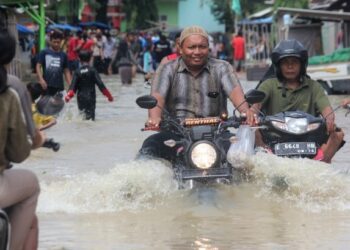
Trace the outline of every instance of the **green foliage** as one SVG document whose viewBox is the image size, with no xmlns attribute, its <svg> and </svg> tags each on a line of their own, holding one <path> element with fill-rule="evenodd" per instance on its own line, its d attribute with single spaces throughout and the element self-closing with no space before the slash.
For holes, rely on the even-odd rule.
<svg viewBox="0 0 350 250">
<path fill-rule="evenodd" d="M 96 9 L 96 21 L 97 21 L 108 24 L 107 15 L 107 10 L 108 0 L 96 0 L 96 1 L 100 6 L 100 7 Z"/>
<path fill-rule="evenodd" d="M 225 24 L 226 28 L 228 31 L 232 31 L 234 26 L 234 20 L 235 16 L 234 13 L 231 8 L 231 0 L 213 0 L 212 3 L 211 7 L 211 11 L 215 17 L 221 24 Z"/>
<path fill-rule="evenodd" d="M 146 29 L 152 27 L 152 23 L 146 22 L 149 21 L 158 22 L 158 10 L 156 5 L 155 0 L 123 0 L 123 8 L 122 10 L 125 14 L 125 19 L 127 23 L 127 29 L 133 30 L 138 29 Z"/>
<path fill-rule="evenodd" d="M 268 7 L 264 2 L 266 1 L 264 0 L 240 0 L 241 6 L 243 12 L 244 17 L 246 17 L 252 14 Z"/>
<path fill-rule="evenodd" d="M 234 12 L 231 7 L 232 3 L 232 0 L 202 0 L 203 3 L 207 4 L 211 4 L 211 10 L 216 19 L 222 24 L 225 24 L 227 31 L 233 31 L 235 19 L 241 19 L 245 18 L 250 15 L 265 8 L 270 6 L 265 4 L 265 0 L 240 0 L 240 3 L 242 11 L 242 15 L 236 18 Z M 274 8 L 282 7 L 301 8 L 308 8 L 308 0 L 275 0 Z"/>
<path fill-rule="evenodd" d="M 235 13 L 232 9 L 232 0 L 206 0 L 206 1 L 208 5 L 211 1 L 211 10 L 216 19 L 222 24 L 225 24 L 227 31 L 228 31 L 232 32 L 234 28 L 235 17 Z M 264 4 L 264 0 L 240 0 L 241 7 L 242 11 L 242 16 L 237 18 L 237 19 L 244 18 L 257 11 L 267 7 Z"/>
<path fill-rule="evenodd" d="M 92 9 L 96 9 L 100 8 L 100 3 L 99 5 L 98 1 L 94 0 L 85 0 L 85 1 Z"/>
<path fill-rule="evenodd" d="M 275 0 L 274 6 L 275 8 L 282 7 L 299 8 L 308 8 L 308 6 L 309 0 L 295 0 L 291 1 L 281 0 Z"/>
</svg>

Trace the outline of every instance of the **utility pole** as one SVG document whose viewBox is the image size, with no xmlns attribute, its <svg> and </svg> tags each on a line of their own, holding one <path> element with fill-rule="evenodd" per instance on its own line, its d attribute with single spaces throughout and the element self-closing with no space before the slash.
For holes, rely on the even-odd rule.
<svg viewBox="0 0 350 250">
<path fill-rule="evenodd" d="M 18 4 L 39 26 L 39 49 L 41 50 L 45 48 L 45 30 L 46 26 L 45 17 L 45 10 L 44 6 L 45 0 L 40 0 L 38 3 L 38 9 L 39 11 L 36 10 L 32 4 L 28 1 L 24 1 Z"/>
</svg>

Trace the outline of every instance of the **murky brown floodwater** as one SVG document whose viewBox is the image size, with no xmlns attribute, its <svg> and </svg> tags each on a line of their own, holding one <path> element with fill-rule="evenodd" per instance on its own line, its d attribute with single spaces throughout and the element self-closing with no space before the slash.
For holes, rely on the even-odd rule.
<svg viewBox="0 0 350 250">
<path fill-rule="evenodd" d="M 140 132 L 146 117 L 147 111 L 137 108 L 135 101 L 136 97 L 149 92 L 143 85 L 140 75 L 132 86 L 121 86 L 118 76 L 104 78 L 116 99 L 115 103 L 108 103 L 104 96 L 98 95 L 96 122 L 82 121 L 78 114 L 75 98 L 67 105 L 56 126 L 47 131 L 48 135 L 61 143 L 61 149 L 57 154 L 45 148 L 37 150 L 22 166 L 34 170 L 39 177 L 42 189 L 38 207 L 38 213 L 40 221 L 40 249 L 73 249 L 100 250 L 121 249 L 125 250 L 146 249 L 190 249 L 203 250 L 226 249 L 348 249 L 350 244 L 350 178 L 348 171 L 350 164 L 350 143 L 337 153 L 332 165 L 306 160 L 283 159 L 261 153 L 251 158 L 249 164 L 253 167 L 249 181 L 229 186 L 219 186 L 204 190 L 178 190 L 169 168 L 163 163 L 156 161 L 135 161 L 134 158 L 144 138 L 152 132 Z M 340 109 L 337 113 L 337 124 L 347 132 L 346 139 L 350 139 L 350 117 L 344 118 L 345 111 Z M 282 190 L 278 182 L 282 177 L 288 184 L 288 189 Z M 334 108 L 343 96 L 330 96 Z M 246 89 L 253 88 L 255 83 L 242 83 Z"/>
</svg>

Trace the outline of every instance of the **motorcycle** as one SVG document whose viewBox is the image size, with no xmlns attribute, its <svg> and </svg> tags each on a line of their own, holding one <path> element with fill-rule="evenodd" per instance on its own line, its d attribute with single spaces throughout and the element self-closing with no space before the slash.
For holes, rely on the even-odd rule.
<svg viewBox="0 0 350 250">
<path fill-rule="evenodd" d="M 225 119 L 218 117 L 196 118 L 190 118 L 180 119 L 171 115 L 167 111 L 163 109 L 163 118 L 158 129 L 162 131 L 168 131 L 178 135 L 181 139 L 177 141 L 173 140 L 168 140 L 164 142 L 164 146 L 171 147 L 176 147 L 177 151 L 176 157 L 172 164 L 175 178 L 178 182 L 181 189 L 187 185 L 191 188 L 198 184 L 217 183 L 231 183 L 234 177 L 233 168 L 226 158 L 226 149 L 222 143 L 225 139 L 229 143 L 229 139 L 224 137 L 231 134 L 228 131 L 229 128 L 238 128 L 244 120 L 244 118 L 235 116 L 235 110 L 233 116 Z M 136 102 L 140 108 L 151 109 L 157 106 L 157 101 L 153 96 L 148 95 L 137 98 Z M 245 96 L 246 101 L 250 104 L 258 103 L 264 99 L 264 93 L 256 90 L 251 90 Z M 144 128 L 143 131 L 151 129 Z"/>
<path fill-rule="evenodd" d="M 321 145 L 327 142 L 328 136 L 326 123 L 326 119 L 322 117 L 316 117 L 302 111 L 287 111 L 285 112 L 281 112 L 274 115 L 265 116 L 261 112 L 260 123 L 260 131 L 264 142 L 267 146 L 269 151 L 278 156 L 293 158 L 305 158 L 316 159 L 320 152 Z M 333 112 L 339 108 L 339 105 Z M 340 130 L 338 127 L 335 131 Z M 345 143 L 344 141 L 340 148 Z"/>
</svg>

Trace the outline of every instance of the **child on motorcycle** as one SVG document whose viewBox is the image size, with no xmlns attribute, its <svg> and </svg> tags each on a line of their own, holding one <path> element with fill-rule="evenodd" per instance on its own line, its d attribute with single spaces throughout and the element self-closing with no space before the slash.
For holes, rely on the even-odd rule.
<svg viewBox="0 0 350 250">
<path fill-rule="evenodd" d="M 300 110 L 315 116 L 321 114 L 326 121 L 328 136 L 327 142 L 321 146 L 321 149 L 316 156 L 315 159 L 324 161 L 329 163 L 336 152 L 342 146 L 344 134 L 341 130 L 337 129 L 334 123 L 335 117 L 333 110 L 327 97 L 319 83 L 309 78 L 306 74 L 306 69 L 308 62 L 308 52 L 300 42 L 294 39 L 281 41 L 273 50 L 271 58 L 274 68 L 275 76 L 264 81 L 258 85 L 257 89 L 263 91 L 266 95 L 263 101 L 259 104 L 254 104 L 252 110 L 263 110 L 264 114 L 269 115 L 273 115 L 280 112 L 287 111 L 293 111 Z M 256 143 L 259 146 L 264 146 L 260 132 L 257 132 Z"/>
<path fill-rule="evenodd" d="M 113 98 L 110 92 L 105 86 L 102 81 L 97 71 L 92 67 L 89 64 L 91 57 L 91 53 L 87 51 L 81 51 L 79 54 L 79 58 L 81 63 L 81 67 L 74 72 L 72 81 L 67 94 L 65 97 L 65 101 L 68 102 L 72 99 L 77 91 L 77 96 L 78 106 L 79 110 L 85 114 L 84 119 L 89 120 L 95 120 L 96 96 L 95 83 L 100 90 L 108 99 L 108 101 L 112 102 Z"/>
</svg>

